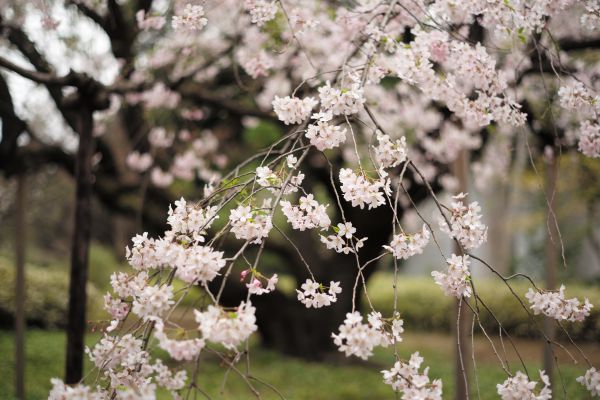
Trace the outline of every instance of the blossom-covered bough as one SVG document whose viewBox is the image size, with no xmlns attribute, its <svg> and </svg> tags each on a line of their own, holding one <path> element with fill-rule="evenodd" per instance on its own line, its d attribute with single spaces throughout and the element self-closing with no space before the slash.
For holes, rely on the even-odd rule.
<svg viewBox="0 0 600 400">
<path fill-rule="evenodd" d="M 565 291 L 544 291 L 525 275 L 502 276 L 492 264 L 472 253 L 488 239 L 480 205 L 460 192 L 447 204 L 438 196 L 442 189 L 456 193 L 457 181 L 450 168 L 461 152 L 486 148 L 477 164 L 475 181 L 505 174 L 509 145 L 517 136 L 539 135 L 555 150 L 579 149 L 587 157 L 600 157 L 599 100 L 593 70 L 561 50 L 560 39 L 590 35 L 600 23 L 598 7 L 593 1 L 557 0 L 524 1 L 366 0 L 341 5 L 322 1 L 211 0 L 142 8 L 134 15 L 139 46 L 149 45 L 136 60 L 126 57 L 113 83 L 101 85 L 114 104 L 97 123 L 97 135 L 105 135 L 106 126 L 119 112 L 157 114 L 142 144 L 130 150 L 125 165 L 143 177 L 143 188 L 168 188 L 177 180 L 205 182 L 201 198 L 175 201 L 168 209 L 167 230 L 159 235 L 137 234 L 126 251 L 131 271 L 111 275 L 112 292 L 103 297 L 110 320 L 103 328 L 103 339 L 86 351 L 95 368 L 81 384 L 73 386 L 54 379 L 51 399 L 88 398 L 104 399 L 155 398 L 158 386 L 180 399 L 203 392 L 199 367 L 203 354 L 214 354 L 246 382 L 251 392 L 259 398 L 258 381 L 250 370 L 250 338 L 271 316 L 257 311 L 277 293 L 278 275 L 264 272 L 261 260 L 275 238 L 291 247 L 296 280 L 295 305 L 323 313 L 341 303 L 342 314 L 334 314 L 328 340 L 346 355 L 367 359 L 376 347 L 390 348 L 397 361 L 382 373 L 383 382 L 404 399 L 441 399 L 442 381 L 431 376 L 417 351 L 407 361 L 398 355 L 405 326 L 395 293 L 393 315 L 383 315 L 372 306 L 365 283 L 377 263 L 385 258 L 394 263 L 394 292 L 398 275 L 398 261 L 419 256 L 432 239 L 440 253 L 440 267 L 431 277 L 447 296 L 456 297 L 463 312 L 468 309 L 508 377 L 496 387 L 501 399 L 549 399 L 553 389 L 544 371 L 540 371 L 541 388 L 523 362 L 517 369 L 501 357 L 479 314 L 489 311 L 498 324 L 500 337 L 511 337 L 480 295 L 470 270 L 477 264 L 503 282 L 537 327 L 537 314 L 574 324 L 587 318 L 592 306 L 587 299 L 565 299 Z M 267 119 L 288 129 L 283 136 L 233 167 L 227 165 L 230 154 L 215 133 L 222 125 L 214 109 L 228 110 L 244 127 L 259 129 L 256 119 Z M 225 76 L 250 95 L 256 109 L 228 100 L 231 90 L 216 98 L 204 90 Z M 32 73 L 1 57 L 0 66 L 43 84 L 79 87 L 76 79 L 61 81 L 58 75 Z M 600 373 L 588 362 L 588 371 L 577 380 L 596 397 L 600 392 Z M 413 233 L 402 226 L 402 216 L 412 211 L 421 219 L 422 227 Z M 340 257 L 345 265 L 331 263 L 332 271 L 314 270 L 316 258 Z M 552 23 L 556 18 L 580 21 L 590 32 L 570 32 L 568 26 Z M 437 208 L 434 219 L 427 218 L 417 204 L 430 198 Z M 528 279 L 532 287 L 527 294 L 515 292 L 511 284 L 514 279 Z M 70 1 L 87 16 L 103 13 L 82 1 Z M 444 234 L 456 244 L 454 253 L 446 254 L 438 244 Z M 241 281 L 243 293 L 235 303 L 228 299 L 228 289 Z M 215 128 L 195 138 L 191 131 L 204 121 Z M 58 29 L 49 10 L 44 11 L 46 29 Z M 567 350 L 539 329 L 554 351 Z M 189 307 L 186 297 L 199 291 L 201 301 Z M 316 249 L 306 249 L 298 238 L 309 239 Z M 192 306 L 193 326 L 182 315 Z M 206 108 L 186 106 L 196 99 Z M 548 116 L 536 120 L 540 106 Z M 166 351 L 162 360 L 153 349 Z M 241 81 L 242 72 L 254 79 Z M 367 304 L 359 307 L 363 293 Z"/>
</svg>

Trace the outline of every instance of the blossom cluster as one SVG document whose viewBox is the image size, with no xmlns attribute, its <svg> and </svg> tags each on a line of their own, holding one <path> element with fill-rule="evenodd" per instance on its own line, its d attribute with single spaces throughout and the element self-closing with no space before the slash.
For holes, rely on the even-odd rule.
<svg viewBox="0 0 600 400">
<path fill-rule="evenodd" d="M 453 197 L 454 200 L 451 204 L 450 210 L 451 214 L 449 220 L 449 225 L 444 217 L 440 217 L 439 221 L 440 229 L 449 235 L 452 239 L 456 239 L 465 249 L 473 249 L 478 247 L 487 240 L 487 227 L 481 222 L 482 216 L 480 213 L 481 209 L 477 201 L 471 203 L 466 207 L 462 200 L 467 196 L 462 193 Z"/>
<path fill-rule="evenodd" d="M 169 310 L 174 303 L 173 298 L 173 287 L 170 285 L 164 285 L 160 286 L 147 286 L 135 295 L 132 306 L 132 312 L 141 318 L 146 320 L 152 317 L 160 317 Z"/>
<path fill-rule="evenodd" d="M 479 43 L 474 46 L 450 38 L 447 33 L 435 30 L 429 32 L 415 28 L 412 31 L 416 39 L 408 45 L 400 44 L 394 49 L 393 72 L 400 78 L 406 82 L 416 86 L 432 100 L 444 102 L 449 110 L 464 120 L 467 124 L 475 126 L 485 126 L 494 120 L 517 126 L 522 125 L 525 121 L 525 115 L 519 111 L 519 105 L 504 95 L 506 81 L 496 70 L 495 60 L 487 52 L 484 46 Z M 437 74 L 433 62 L 441 63 L 445 67 L 443 77 Z M 473 89 L 478 96 L 472 100 L 468 95 Z"/>
<path fill-rule="evenodd" d="M 578 146 L 580 152 L 589 157 L 593 157 L 596 158 L 600 157 L 600 125 L 592 123 L 593 122 L 587 120 L 582 122 L 579 131 L 579 141 Z"/>
<path fill-rule="evenodd" d="M 308 119 L 314 106 L 317 104 L 317 100 L 312 97 L 307 97 L 303 99 L 287 96 L 281 99 L 279 96 L 275 96 L 272 105 L 277 117 L 287 125 L 292 124 L 298 124 Z"/>
<path fill-rule="evenodd" d="M 600 396 L 600 371 L 596 370 L 596 368 L 592 367 L 586 371 L 584 375 L 577 378 L 576 381 L 585 386 L 592 396 Z"/>
<path fill-rule="evenodd" d="M 550 388 L 550 383 L 548 377 L 544 371 L 540 371 L 540 378 L 544 385 L 537 394 L 535 390 L 538 382 L 534 381 L 530 381 L 528 376 L 520 371 L 517 371 L 515 376 L 510 377 L 501 384 L 497 384 L 497 391 L 502 400 L 521 400 L 525 399 L 532 400 L 550 400 L 552 397 L 552 392 Z"/>
<path fill-rule="evenodd" d="M 88 386 L 79 384 L 70 386 L 65 384 L 63 381 L 57 378 L 51 379 L 52 388 L 48 396 L 48 400 L 63 400 L 74 399 L 97 400 L 105 400 L 105 394 L 101 392 L 95 392 Z"/>
<path fill-rule="evenodd" d="M 391 191 L 389 179 L 381 178 L 374 181 L 363 174 L 358 175 L 350 169 L 346 168 L 341 168 L 339 175 L 341 186 L 340 188 L 346 201 L 351 202 L 353 207 L 359 207 L 362 209 L 366 206 L 370 209 L 379 207 L 385 203 L 385 199 L 384 194 L 390 195 Z"/>
<path fill-rule="evenodd" d="M 281 176 L 279 176 L 268 167 L 262 166 L 256 169 L 256 183 L 261 186 L 266 188 L 273 193 L 277 193 L 284 183 Z M 304 174 L 300 172 L 298 174 L 290 176 L 288 181 L 283 191 L 284 195 L 297 192 L 304 179 Z M 293 167 L 288 166 L 290 168 L 294 168 Z"/>
<path fill-rule="evenodd" d="M 356 228 L 350 222 L 340 223 L 332 229 L 337 234 L 325 236 L 321 235 L 320 240 L 325 244 L 327 249 L 332 249 L 339 253 L 349 254 L 358 251 L 364 244 L 367 238 L 362 238 L 355 241 L 352 239 L 355 239 L 354 233 L 356 232 Z"/>
<path fill-rule="evenodd" d="M 472 290 L 470 283 L 471 276 L 470 274 L 469 267 L 470 263 L 468 255 L 460 256 L 453 254 L 446 260 L 448 267 L 446 272 L 433 271 L 432 273 L 435 283 L 441 287 L 445 295 L 459 298 L 466 297 L 470 297 Z"/>
<path fill-rule="evenodd" d="M 314 199 L 314 195 L 309 194 L 299 198 L 299 205 L 293 205 L 288 201 L 280 201 L 282 211 L 293 228 L 302 231 L 315 228 L 326 229 L 331 225 L 331 221 L 326 211 L 328 205 L 324 205 L 320 204 Z"/>
<path fill-rule="evenodd" d="M 565 288 L 563 284 L 558 291 L 534 291 L 531 287 L 525 295 L 531 306 L 535 315 L 542 314 L 558 320 L 567 320 L 572 322 L 579 321 L 583 321 L 590 313 L 590 311 L 593 306 L 586 297 L 583 304 L 576 298 L 566 299 L 564 294 Z"/>
<path fill-rule="evenodd" d="M 152 365 L 149 353 L 144 348 L 143 341 L 129 333 L 121 337 L 110 336 L 106 335 L 91 349 L 87 348 L 86 350 L 92 363 L 110 380 L 110 386 L 115 390 L 116 398 L 152 398 L 155 394 L 157 384 L 172 392 L 173 396 L 177 396 L 176 392 L 184 387 L 188 375 L 184 369 L 174 373 L 157 358 Z M 64 399 L 59 392 L 66 390 L 60 381 L 55 381 L 53 391 L 57 395 L 56 399 Z M 68 388 L 63 395 L 68 394 Z M 84 389 L 80 386 L 80 390 Z"/>
<path fill-rule="evenodd" d="M 136 20 L 138 27 L 143 30 L 147 30 L 151 29 L 158 30 L 162 29 L 166 23 L 166 19 L 162 16 L 148 16 L 144 10 L 139 10 L 136 14 Z"/>
<path fill-rule="evenodd" d="M 339 326 L 339 333 L 332 333 L 332 337 L 339 351 L 344 352 L 346 356 L 354 355 L 365 360 L 373 354 L 372 351 L 376 346 L 386 347 L 393 343 L 402 341 L 401 335 L 404 331 L 403 326 L 403 320 L 397 316 L 393 318 L 391 324 L 384 321 L 380 313 L 374 311 L 369 314 L 367 323 L 363 323 L 363 316 L 357 311 L 351 313 L 347 313 L 343 324 Z"/>
<path fill-rule="evenodd" d="M 175 360 L 180 361 L 192 361 L 198 356 L 204 347 L 206 342 L 204 338 L 196 338 L 180 340 L 170 339 L 165 331 L 164 322 L 160 319 L 156 319 L 154 326 L 154 336 L 157 340 L 160 348 L 168 352 L 169 356 Z"/>
<path fill-rule="evenodd" d="M 229 219 L 231 226 L 231 231 L 237 239 L 241 239 L 249 241 L 252 243 L 260 244 L 264 238 L 266 238 L 273 227 L 271 217 L 264 209 L 254 209 L 250 206 L 239 205 L 239 206 L 231 211 Z"/>
<path fill-rule="evenodd" d="M 279 279 L 277 274 L 273 274 L 270 278 L 267 278 L 263 275 L 257 271 L 253 269 L 246 269 L 240 273 L 242 283 L 249 275 L 250 282 L 246 284 L 249 294 L 260 295 L 269 293 L 274 290 Z M 263 281 L 266 283 L 263 285 Z M 250 276 L 250 271 L 252 273 Z"/>
<path fill-rule="evenodd" d="M 374 147 L 376 160 L 382 168 L 389 168 L 394 167 L 406 161 L 407 157 L 407 153 L 406 138 L 403 136 L 399 139 L 392 141 L 390 137 L 378 130 L 377 135 L 378 145 Z"/>
<path fill-rule="evenodd" d="M 200 30 L 206 26 L 208 22 L 207 18 L 204 17 L 205 14 L 203 6 L 197 5 L 187 4 L 183 10 L 179 13 L 173 16 L 172 21 L 172 25 L 173 29 L 178 30 L 188 30 L 195 31 Z"/>
<path fill-rule="evenodd" d="M 397 361 L 391 369 L 381 371 L 383 375 L 384 383 L 390 385 L 394 391 L 402 392 L 401 399 L 406 400 L 418 399 L 437 400 L 441 400 L 442 392 L 442 381 L 438 379 L 431 381 L 428 375 L 429 367 L 426 367 L 421 373 L 419 370 L 424 359 L 419 354 L 419 352 L 415 352 L 411 356 L 408 362 L 402 361 Z"/>
<path fill-rule="evenodd" d="M 600 110 L 600 96 L 596 94 L 581 81 L 574 80 L 570 80 L 558 90 L 558 94 L 560 105 L 567 110 L 572 111 L 578 116 L 578 120 L 582 120 L 577 128 L 578 146 L 580 152 L 589 157 L 600 157 L 600 127 L 597 122 L 597 117 Z"/>
<path fill-rule="evenodd" d="M 251 22 L 259 26 L 263 26 L 267 22 L 273 19 L 277 13 L 277 9 L 276 5 L 274 1 L 262 0 L 243 0 L 244 7 L 251 17 Z"/>
<path fill-rule="evenodd" d="M 141 153 L 137 151 L 133 151 L 127 156 L 126 163 L 128 167 L 135 171 L 140 173 L 144 172 L 150 168 L 153 162 L 153 159 L 151 155 L 147 153 Z"/>
<path fill-rule="evenodd" d="M 321 284 L 310 279 L 307 279 L 301 286 L 301 290 L 296 289 L 297 295 L 297 299 L 308 308 L 320 308 L 324 306 L 328 306 L 337 301 L 337 294 L 341 293 L 342 289 L 339 282 L 331 281 L 329 287 L 325 287 Z"/>
<path fill-rule="evenodd" d="M 586 28 L 590 30 L 597 30 L 600 26 L 600 3 L 596 0 L 586 0 L 585 5 L 585 13 L 581 17 L 581 26 Z"/>
<path fill-rule="evenodd" d="M 234 311 L 228 311 L 218 306 L 209 305 L 207 311 L 201 312 L 194 309 L 195 319 L 203 338 L 207 341 L 223 345 L 229 349 L 233 349 L 248 338 L 251 334 L 257 330 L 255 312 L 256 310 L 250 302 L 242 302 Z"/>
<path fill-rule="evenodd" d="M 340 146 L 346 139 L 346 129 L 336 125 L 333 125 L 324 121 L 319 121 L 315 124 L 309 125 L 305 136 L 309 139 L 311 144 L 321 151 L 334 148 Z"/>
<path fill-rule="evenodd" d="M 402 233 L 393 236 L 392 240 L 389 246 L 382 246 L 393 253 L 395 258 L 405 260 L 417 254 L 422 254 L 424 247 L 428 244 L 430 237 L 430 232 L 426 225 L 423 225 L 421 233 L 410 234 Z"/>
<path fill-rule="evenodd" d="M 324 111 L 329 111 L 334 115 L 350 115 L 358 113 L 365 101 L 363 90 L 359 82 L 354 82 L 349 89 L 342 90 L 331 86 L 330 82 L 327 80 L 326 84 L 318 89 L 321 106 Z"/>
</svg>

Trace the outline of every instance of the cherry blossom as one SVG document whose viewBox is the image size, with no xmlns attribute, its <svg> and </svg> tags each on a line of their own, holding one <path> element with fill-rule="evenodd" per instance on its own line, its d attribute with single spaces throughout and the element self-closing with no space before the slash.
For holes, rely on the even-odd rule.
<svg viewBox="0 0 600 400">
<path fill-rule="evenodd" d="M 434 278 L 436 284 L 439 285 L 447 296 L 453 296 L 458 298 L 471 296 L 472 290 L 470 283 L 471 276 L 469 269 L 470 262 L 468 255 L 459 256 L 452 254 L 450 258 L 446 259 L 448 266 L 447 272 L 434 271 L 431 273 Z"/>
<path fill-rule="evenodd" d="M 306 136 L 310 141 L 311 144 L 315 146 L 318 150 L 323 151 L 327 149 L 332 149 L 337 147 L 341 144 L 346 141 L 346 129 L 336 125 L 333 125 L 327 122 L 319 121 L 315 124 L 308 125 Z"/>
<path fill-rule="evenodd" d="M 137 172 L 143 172 L 149 169 L 153 162 L 153 159 L 151 155 L 147 153 L 142 154 L 136 151 L 134 151 L 128 155 L 126 162 L 127 162 L 128 167 Z"/>
<path fill-rule="evenodd" d="M 577 378 L 576 381 L 585 386 L 592 396 L 600 396 L 600 372 L 593 367 L 586 371 L 584 375 Z"/>
<path fill-rule="evenodd" d="M 205 340 L 201 338 L 186 339 L 182 340 L 177 340 L 169 338 L 165 332 L 164 324 L 162 320 L 158 319 L 155 323 L 154 328 L 154 335 L 159 343 L 159 347 L 168 352 L 173 359 L 180 361 L 192 361 L 198 356 L 205 345 Z"/>
<path fill-rule="evenodd" d="M 515 376 L 509 378 L 501 384 L 497 384 L 497 391 L 502 400 L 550 400 L 552 397 L 552 392 L 550 388 L 550 383 L 548 377 L 544 371 L 540 371 L 540 377 L 544 385 L 544 386 L 538 393 L 534 392 L 538 382 L 529 380 L 528 376 L 518 370 Z"/>
<path fill-rule="evenodd" d="M 301 286 L 301 290 L 296 289 L 297 295 L 297 299 L 301 302 L 308 308 L 320 308 L 326 306 L 328 306 L 337 301 L 337 294 L 341 293 L 342 289 L 339 282 L 331 281 L 328 288 L 308 278 Z"/>
<path fill-rule="evenodd" d="M 244 6 L 249 13 L 251 17 L 251 22 L 259 26 L 263 26 L 267 22 L 273 19 L 277 13 L 277 9 L 276 5 L 274 1 L 264 0 L 243 0 Z"/>
<path fill-rule="evenodd" d="M 336 235 L 320 236 L 321 241 L 326 245 L 327 249 L 332 249 L 339 253 L 349 254 L 358 251 L 364 244 L 367 238 L 363 238 L 359 239 L 354 236 L 356 229 L 350 221 L 345 223 L 341 223 L 334 227 L 333 229 Z"/>
<path fill-rule="evenodd" d="M 263 239 L 267 237 L 273 226 L 271 220 L 271 218 L 266 211 L 262 210 L 252 209 L 252 207 L 240 205 L 236 209 L 232 210 L 229 219 L 231 226 L 231 230 L 237 239 L 242 239 L 257 244 L 261 243 Z"/>
<path fill-rule="evenodd" d="M 326 84 L 318 89 L 321 106 L 325 111 L 329 111 L 334 115 L 350 115 L 358 113 L 361 109 L 365 101 L 363 94 L 363 90 L 358 82 L 352 84 L 350 88 L 339 89 L 332 87 L 328 80 Z"/>
<path fill-rule="evenodd" d="M 326 210 L 328 206 L 320 204 L 314 199 L 314 195 L 308 194 L 309 195 L 300 197 L 299 201 L 299 205 L 293 205 L 288 201 L 280 201 L 282 211 L 293 228 L 302 231 L 315 228 L 326 229 L 330 226 L 331 222 Z"/>
<path fill-rule="evenodd" d="M 401 399 L 406 400 L 416 399 L 441 400 L 442 392 L 442 381 L 438 379 L 431 381 L 428 375 L 429 367 L 425 368 L 422 373 L 418 371 L 424 359 L 419 354 L 419 352 L 415 352 L 411 356 L 408 362 L 401 361 L 397 361 L 391 369 L 381 371 L 383 375 L 384 383 L 392 386 L 393 391 L 402 392 Z"/>
<path fill-rule="evenodd" d="M 309 118 L 313 107 L 317 104 L 317 100 L 312 97 L 307 97 L 303 99 L 293 98 L 288 96 L 281 98 L 276 95 L 272 103 L 275 112 L 280 120 L 284 122 L 287 125 L 300 123 Z"/>
<path fill-rule="evenodd" d="M 535 315 L 542 314 L 558 320 L 567 320 L 572 322 L 579 321 L 583 321 L 588 316 L 593 306 L 586 297 L 583 305 L 577 298 L 566 299 L 564 292 L 566 287 L 563 284 L 558 291 L 534 291 L 531 287 L 525 296 L 531 305 Z"/>
<path fill-rule="evenodd" d="M 579 129 L 579 142 L 578 147 L 581 152 L 588 157 L 592 157 L 596 158 L 600 157 L 600 125 L 596 124 L 593 124 L 589 121 L 584 121 L 581 125 Z"/>
<path fill-rule="evenodd" d="M 85 385 L 79 384 L 71 386 L 65 385 L 63 381 L 57 378 L 51 379 L 52 387 L 47 400 L 67 400 L 74 399 L 97 400 L 105 400 L 105 394 L 94 391 Z"/>
<path fill-rule="evenodd" d="M 249 337 L 253 332 L 257 330 L 255 312 L 256 310 L 250 302 L 242 302 L 234 311 L 228 311 L 216 306 L 210 305 L 207 310 L 203 312 L 196 310 L 194 312 L 196 321 L 202 334 L 203 339 L 210 342 L 220 344 L 229 349 L 235 349 L 238 345 Z"/>
<path fill-rule="evenodd" d="M 259 273 L 255 272 L 252 277 L 250 282 L 246 284 L 246 288 L 247 287 L 250 294 L 259 295 L 270 293 L 274 290 L 279 279 L 278 275 L 274 274 L 268 279 Z M 249 271 L 249 270 L 242 271 L 242 282 Z M 267 286 L 263 285 L 264 280 Z"/>
<path fill-rule="evenodd" d="M 193 31 L 200 30 L 206 26 L 208 22 L 207 18 L 204 17 L 205 13 L 203 7 L 198 5 L 187 4 L 183 10 L 172 18 L 172 25 L 173 29 L 178 30 L 189 30 Z"/>
<path fill-rule="evenodd" d="M 341 168 L 339 175 L 343 196 L 346 201 L 351 202 L 352 206 L 363 208 L 367 205 L 369 210 L 385 204 L 385 199 L 384 194 L 391 195 L 390 180 L 384 179 L 372 180 L 364 175 L 358 175 L 350 169 Z"/>
<path fill-rule="evenodd" d="M 392 168 L 406 161 L 407 157 L 407 150 L 406 139 L 404 136 L 392 142 L 389 136 L 384 134 L 380 131 L 377 131 L 377 137 L 378 145 L 374 147 L 376 160 L 382 168 Z"/>
<path fill-rule="evenodd" d="M 430 233 L 426 225 L 423 225 L 421 233 L 409 234 L 402 233 L 393 236 L 392 240 L 389 246 L 382 246 L 393 253 L 393 255 L 398 259 L 407 259 L 417 254 L 421 254 L 423 252 L 423 248 L 429 243 Z"/>
<path fill-rule="evenodd" d="M 454 200 L 451 205 L 450 210 L 451 214 L 449 220 L 449 225 L 442 216 L 439 220 L 440 229 L 452 238 L 457 240 L 466 249 L 473 249 L 478 247 L 487 240 L 487 227 L 481 222 L 482 216 L 480 213 L 481 209 L 477 201 L 465 206 L 462 200 L 467 196 L 462 193 L 453 197 Z"/>
<path fill-rule="evenodd" d="M 160 317 L 174 304 L 173 297 L 173 287 L 169 285 L 164 285 L 162 286 L 148 286 L 135 296 L 132 306 L 132 312 L 145 320 L 150 317 Z"/>
<path fill-rule="evenodd" d="M 344 352 L 346 356 L 354 355 L 365 360 L 371 357 L 373 348 L 379 346 L 386 347 L 393 343 L 402 341 L 400 334 L 404 331 L 402 327 L 403 321 L 398 317 L 394 318 L 391 328 L 387 326 L 379 312 L 371 312 L 368 316 L 368 323 L 363 323 L 363 316 L 356 311 L 351 313 L 347 313 L 343 324 L 339 326 L 339 333 L 332 333 L 332 337 L 339 351 Z"/>
</svg>

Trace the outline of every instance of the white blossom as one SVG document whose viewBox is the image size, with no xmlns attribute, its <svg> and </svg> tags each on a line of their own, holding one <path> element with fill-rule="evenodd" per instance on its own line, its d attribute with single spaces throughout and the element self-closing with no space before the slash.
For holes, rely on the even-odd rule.
<svg viewBox="0 0 600 400">
<path fill-rule="evenodd" d="M 251 334 L 257 330 L 255 312 L 256 310 L 250 302 L 243 302 L 233 311 L 227 311 L 220 307 L 209 305 L 207 310 L 203 312 L 194 309 L 196 322 L 199 324 L 199 329 L 202 334 L 203 339 L 210 342 L 220 344 L 229 349 L 234 349 L 242 342 L 246 340 Z"/>
<path fill-rule="evenodd" d="M 497 384 L 497 391 L 502 400 L 550 400 L 552 397 L 552 392 L 550 388 L 550 383 L 548 378 L 544 371 L 540 371 L 540 377 L 544 385 L 544 386 L 538 393 L 534 392 L 538 382 L 529 380 L 528 376 L 518 370 L 514 376 L 509 378 L 501 384 Z"/>
<path fill-rule="evenodd" d="M 370 209 L 378 207 L 385 204 L 385 200 L 384 193 L 390 195 L 391 193 L 390 183 L 388 179 L 381 178 L 377 180 L 372 180 L 363 175 L 357 175 L 350 169 L 342 168 L 339 175 L 343 196 L 345 200 L 351 202 L 353 207 L 359 207 L 362 209 L 366 206 Z"/>
<path fill-rule="evenodd" d="M 155 322 L 154 329 L 154 336 L 158 341 L 159 347 L 168 352 L 172 358 L 178 361 L 192 361 L 198 356 L 205 345 L 205 340 L 202 338 L 197 338 L 180 340 L 170 339 L 164 331 L 164 322 L 160 319 Z"/>
<path fill-rule="evenodd" d="M 452 254 L 450 258 L 446 259 L 448 265 L 448 269 L 445 273 L 437 271 L 431 273 L 434 278 L 435 283 L 441 287 L 445 295 L 459 298 L 464 297 L 470 297 L 472 290 L 470 285 L 469 256 L 459 256 Z"/>
<path fill-rule="evenodd" d="M 591 121 L 585 120 L 579 128 L 579 137 L 578 148 L 580 152 L 589 157 L 597 158 L 600 157 L 600 125 L 591 123 Z"/>
<path fill-rule="evenodd" d="M 430 233 L 426 225 L 423 225 L 421 233 L 409 234 L 403 233 L 393 236 L 392 240 L 389 246 L 382 246 L 393 253 L 393 255 L 398 259 L 407 259 L 417 254 L 421 254 L 423 252 L 423 248 L 429 243 Z"/>
<path fill-rule="evenodd" d="M 197 5 L 187 4 L 183 10 L 172 18 L 172 25 L 173 29 L 178 30 L 187 30 L 196 31 L 200 30 L 206 26 L 208 21 L 204 16 L 205 15 L 203 6 Z"/>
<path fill-rule="evenodd" d="M 266 0 L 244 0 L 244 7 L 249 13 L 251 17 L 251 22 L 259 26 L 263 26 L 267 22 L 274 18 L 277 12 L 277 8 L 275 2 Z"/>
<path fill-rule="evenodd" d="M 170 285 L 165 285 L 161 286 L 146 286 L 141 292 L 137 293 L 132 305 L 132 312 L 145 320 L 150 317 L 160 317 L 174 304 L 173 297 L 173 287 Z"/>
<path fill-rule="evenodd" d="M 382 168 L 389 168 L 394 167 L 406 161 L 407 157 L 406 138 L 403 136 L 399 139 L 392 141 L 389 136 L 384 134 L 378 130 L 377 135 L 378 145 L 374 147 L 376 160 Z"/>
<path fill-rule="evenodd" d="M 361 109 L 365 101 L 362 88 L 359 83 L 353 83 L 350 89 L 346 89 L 342 90 L 332 87 L 328 80 L 326 84 L 318 89 L 322 108 L 327 111 L 331 111 L 335 115 L 350 115 L 358 113 Z"/>
<path fill-rule="evenodd" d="M 354 355 L 365 360 L 372 355 L 373 348 L 379 346 L 386 347 L 393 343 L 402 341 L 400 334 L 404 331 L 402 327 L 403 321 L 396 316 L 389 330 L 380 313 L 373 311 L 368 316 L 368 323 L 363 323 L 363 316 L 357 311 L 351 313 L 347 313 L 343 324 L 339 326 L 339 333 L 332 333 L 332 337 L 339 351 L 344 352 L 346 356 Z"/>
<path fill-rule="evenodd" d="M 419 354 L 419 352 L 415 352 L 411 356 L 408 362 L 402 361 L 396 361 L 393 367 L 389 370 L 385 370 L 381 371 L 383 375 L 384 383 L 390 385 L 394 391 L 401 392 L 401 400 L 414 400 L 418 399 L 427 400 L 441 400 L 442 392 L 442 381 L 438 379 L 431 381 L 428 375 L 429 367 L 425 368 L 422 373 L 418 371 L 424 359 Z"/>
<path fill-rule="evenodd" d="M 450 208 L 451 214 L 449 219 L 450 225 L 448 225 L 443 217 L 440 217 L 439 224 L 442 231 L 448 234 L 450 238 L 458 240 L 465 249 L 473 249 L 478 247 L 487 240 L 487 227 L 481 222 L 482 216 L 480 212 L 481 209 L 477 202 L 472 202 L 466 207 L 462 200 L 466 195 L 462 193 L 453 197 L 453 201 Z"/>
<path fill-rule="evenodd" d="M 542 314 L 558 320 L 567 320 L 572 322 L 579 321 L 583 321 L 590 313 L 590 311 L 593 306 L 586 297 L 583 304 L 576 298 L 566 299 L 564 292 L 566 287 L 562 284 L 558 291 L 534 291 L 531 287 L 528 291 L 525 296 L 531 305 L 531 309 L 533 310 L 535 315 Z"/>
<path fill-rule="evenodd" d="M 346 129 L 335 125 L 330 124 L 327 122 L 319 121 L 315 124 L 308 125 L 306 136 L 310 141 L 311 144 L 315 146 L 318 150 L 322 151 L 340 146 L 346 139 Z"/>
<path fill-rule="evenodd" d="M 276 116 L 287 125 L 294 124 L 298 124 L 309 118 L 312 109 L 318 102 L 314 97 L 307 97 L 303 99 L 287 96 L 283 98 L 276 95 L 272 103 Z"/>
<path fill-rule="evenodd" d="M 240 205 L 236 209 L 232 210 L 229 219 L 231 226 L 231 230 L 237 239 L 249 240 L 252 243 L 260 244 L 264 238 L 266 238 L 273 226 L 270 215 L 264 210 L 253 210 L 252 207 Z"/>
<path fill-rule="evenodd" d="M 324 229 L 328 228 L 330 226 L 331 222 L 326 212 L 328 205 L 323 205 L 314 200 L 314 195 L 309 194 L 299 198 L 299 205 L 293 205 L 288 201 L 280 201 L 282 211 L 293 228 L 302 231 L 315 228 Z"/>
<path fill-rule="evenodd" d="M 327 288 L 320 284 L 308 278 L 301 286 L 301 290 L 296 290 L 297 294 L 297 299 L 301 302 L 308 308 L 320 308 L 324 306 L 328 306 L 337 301 L 337 294 L 341 293 L 342 290 L 339 282 L 331 281 L 329 287 Z"/>
<path fill-rule="evenodd" d="M 592 367 L 586 371 L 584 375 L 577 378 L 576 380 L 581 384 L 589 391 L 592 396 L 600 396 L 600 371 L 596 370 L 596 368 Z"/>
</svg>

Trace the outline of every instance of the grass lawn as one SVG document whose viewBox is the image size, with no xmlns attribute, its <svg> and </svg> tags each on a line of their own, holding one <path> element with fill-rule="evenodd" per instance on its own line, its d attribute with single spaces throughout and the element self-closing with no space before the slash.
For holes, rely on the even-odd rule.
<svg viewBox="0 0 600 400">
<path fill-rule="evenodd" d="M 391 389 L 382 383 L 379 370 L 391 366 L 390 351 L 378 351 L 368 364 L 341 358 L 325 363 L 309 363 L 255 347 L 251 351 L 251 374 L 279 389 L 287 399 L 333 400 L 342 399 L 395 399 Z M 65 338 L 62 332 L 52 331 L 30 330 L 26 339 L 27 368 L 26 383 L 28 399 L 46 399 L 50 385 L 49 378 L 63 375 Z M 424 365 L 431 366 L 429 376 L 443 379 L 444 399 L 451 399 L 453 382 L 452 362 L 453 342 L 450 336 L 427 333 L 413 333 L 405 335 L 405 341 L 398 347 L 403 358 L 418 349 L 425 358 Z M 228 375 L 225 391 L 221 394 L 221 385 L 226 367 L 215 357 L 208 354 L 201 365 L 199 384 L 210 397 L 216 399 L 254 399 L 243 380 L 233 371 Z M 494 385 L 506 379 L 504 375 L 483 337 L 475 340 L 475 351 L 478 362 L 478 377 L 481 399 L 498 399 Z M 13 399 L 12 388 L 13 336 L 11 332 L 0 331 L 0 399 Z M 555 398 L 584 399 L 590 398 L 574 379 L 586 369 L 583 365 L 577 366 L 569 365 L 564 353 L 561 358 L 561 372 L 565 382 L 566 396 L 561 395 L 563 391 L 559 380 L 557 380 L 558 394 Z M 531 372 L 540 366 L 530 361 L 538 358 L 540 348 L 537 343 L 529 341 L 519 341 L 518 345 Z M 597 366 L 600 359 L 600 345 L 585 345 L 584 350 Z M 253 382 L 265 399 L 279 399 L 268 387 L 258 382 Z M 517 368 L 515 354 L 506 353 L 512 368 Z M 90 335 L 87 342 L 92 345 L 98 336 Z M 169 398 L 165 394 L 159 398 Z"/>
</svg>

